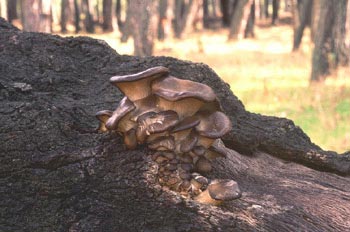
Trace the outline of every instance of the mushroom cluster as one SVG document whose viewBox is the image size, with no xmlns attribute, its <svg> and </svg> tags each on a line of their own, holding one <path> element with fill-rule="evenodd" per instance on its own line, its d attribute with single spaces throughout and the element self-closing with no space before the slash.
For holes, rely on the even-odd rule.
<svg viewBox="0 0 350 232">
<path fill-rule="evenodd" d="M 241 196 L 239 188 L 235 181 L 226 179 L 218 179 L 210 180 L 203 176 L 212 170 L 211 160 L 226 156 L 226 149 L 219 145 L 221 137 L 231 129 L 231 123 L 229 119 L 221 110 L 220 104 L 211 88 L 207 85 L 174 77 L 169 74 L 169 68 L 158 66 L 132 75 L 116 76 L 111 77 L 110 82 L 120 90 L 125 96 L 114 111 L 105 110 L 98 112 L 96 116 L 100 122 L 99 131 L 115 131 L 121 134 L 128 149 L 134 149 L 139 144 L 146 144 L 150 150 L 154 151 L 151 155 L 153 160 L 158 164 L 158 180 L 161 185 L 168 186 L 170 189 L 192 197 L 201 203 L 218 204 L 224 201 L 235 199 Z"/>
</svg>

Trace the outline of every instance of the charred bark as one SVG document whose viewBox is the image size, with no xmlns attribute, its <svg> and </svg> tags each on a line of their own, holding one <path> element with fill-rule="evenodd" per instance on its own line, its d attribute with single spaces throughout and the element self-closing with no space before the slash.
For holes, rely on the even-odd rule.
<svg viewBox="0 0 350 232">
<path fill-rule="evenodd" d="M 0 115 L 1 119 L 0 130 L 0 190 L 2 201 L 0 209 L 0 231 L 7 231 L 309 231 L 346 231 L 349 227 L 350 207 L 349 178 L 314 170 L 286 160 L 296 161 L 321 170 L 350 175 L 350 154 L 339 155 L 333 152 L 325 152 L 311 142 L 307 136 L 289 120 L 249 113 L 229 88 L 208 66 L 164 57 L 152 57 L 144 58 L 119 55 L 103 42 L 84 37 L 76 38 L 65 38 L 43 34 L 21 32 L 0 18 Z M 213 177 L 236 179 L 244 192 L 242 198 L 218 207 L 202 205 L 159 186 L 155 180 L 156 165 L 149 159 L 148 152 L 143 146 L 131 151 L 125 149 L 120 137 L 114 134 L 97 134 L 96 129 L 98 123 L 93 114 L 102 109 L 112 109 L 123 96 L 107 82 L 112 75 L 133 73 L 159 65 L 169 67 L 172 75 L 204 83 L 212 87 L 233 123 L 232 131 L 225 139 L 226 144 L 239 151 L 254 154 L 246 157 L 232 150 L 227 158 L 213 162 Z M 283 159 L 270 156 L 266 152 Z"/>
</svg>

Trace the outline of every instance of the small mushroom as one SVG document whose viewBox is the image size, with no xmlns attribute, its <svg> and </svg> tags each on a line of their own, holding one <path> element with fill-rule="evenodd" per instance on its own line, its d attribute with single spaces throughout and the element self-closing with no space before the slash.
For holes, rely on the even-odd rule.
<svg viewBox="0 0 350 232">
<path fill-rule="evenodd" d="M 213 144 L 209 147 L 205 154 L 205 157 L 210 160 L 220 157 L 227 157 L 227 152 L 228 154 L 227 148 L 222 145 L 220 145 L 220 139 L 216 139 Z"/>
<path fill-rule="evenodd" d="M 211 171 L 212 170 L 212 166 L 209 160 L 208 160 L 202 156 L 202 157 L 199 158 L 195 164 L 195 167 L 196 171 L 200 172 L 201 173 L 207 173 Z"/>
<path fill-rule="evenodd" d="M 110 130 L 115 130 L 123 132 L 125 132 L 131 129 L 132 128 L 136 127 L 136 124 L 130 120 L 127 116 L 131 111 L 135 109 L 135 107 L 133 103 L 126 97 L 124 97 L 117 108 L 113 113 L 111 117 L 107 120 L 106 124 L 106 128 Z"/>
<path fill-rule="evenodd" d="M 131 129 L 126 132 L 124 132 L 124 142 L 127 148 L 130 149 L 135 149 L 137 145 L 136 132 L 136 130 L 135 129 Z"/>
<path fill-rule="evenodd" d="M 180 144 L 180 149 L 179 149 L 181 153 L 185 153 L 189 152 L 194 148 L 198 141 L 198 138 L 195 132 L 193 130 L 189 135 L 182 140 Z"/>
<path fill-rule="evenodd" d="M 105 110 L 97 112 L 95 116 L 96 116 L 96 117 L 100 122 L 98 130 L 104 132 L 108 130 L 105 125 L 108 119 L 112 116 L 113 112 L 109 110 Z"/>
<path fill-rule="evenodd" d="M 167 130 L 171 128 L 178 123 L 178 116 L 176 112 L 169 110 L 167 111 L 162 111 L 158 113 L 152 112 L 148 112 L 140 116 L 139 117 L 137 121 L 138 124 L 137 133 L 138 142 L 143 143 L 147 137 L 148 136 L 152 134 L 165 132 Z"/>
<path fill-rule="evenodd" d="M 162 77 L 167 76 L 169 72 L 169 69 L 161 66 L 157 66 L 138 73 L 120 76 L 114 76 L 110 78 L 110 82 L 117 87 L 118 87 L 121 92 L 128 97 L 131 101 L 135 101 L 146 97 L 151 94 L 151 82 L 156 79 Z"/>
<path fill-rule="evenodd" d="M 199 124 L 200 120 L 196 117 L 195 116 L 191 116 L 185 118 L 176 125 L 173 129 L 171 133 L 173 135 L 176 142 L 176 152 L 179 153 L 185 153 L 190 151 L 196 144 L 198 139 L 197 138 L 196 134 L 192 132 L 194 127 Z"/>
<path fill-rule="evenodd" d="M 163 136 L 159 138 L 158 138 L 148 145 L 149 148 L 153 150 L 164 151 L 169 150 L 167 151 L 171 151 L 175 149 L 175 147 L 174 138 L 171 136 Z"/>
<path fill-rule="evenodd" d="M 235 181 L 227 179 L 215 179 L 208 185 L 207 189 L 200 194 L 196 197 L 195 198 L 196 201 L 207 204 L 218 205 L 224 202 L 224 201 L 228 201 L 240 198 L 242 194 L 238 185 Z"/>
<path fill-rule="evenodd" d="M 208 111 L 203 111 L 198 113 L 195 115 L 201 119 L 200 123 L 196 126 L 196 130 L 200 136 L 199 135 L 199 139 L 198 144 L 206 148 L 210 147 L 215 140 L 215 139 L 219 138 L 231 130 L 232 125 L 228 117 L 223 113 L 219 111 L 212 112 Z"/>
<path fill-rule="evenodd" d="M 157 106 L 163 110 L 172 110 L 176 111 L 179 115 L 180 119 L 191 116 L 199 110 L 202 105 L 206 102 L 210 102 L 214 101 L 216 97 L 213 91 L 209 86 L 199 83 L 188 80 L 183 80 L 170 76 L 168 77 L 155 80 L 152 84 L 152 93 L 158 96 Z"/>
</svg>

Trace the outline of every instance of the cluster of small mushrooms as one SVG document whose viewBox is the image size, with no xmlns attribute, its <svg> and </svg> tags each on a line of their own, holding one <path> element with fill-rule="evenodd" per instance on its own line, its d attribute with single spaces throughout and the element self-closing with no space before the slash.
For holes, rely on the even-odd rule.
<svg viewBox="0 0 350 232">
<path fill-rule="evenodd" d="M 211 204 L 218 204 L 224 201 L 232 200 L 240 197 L 241 193 L 236 182 L 228 179 L 218 179 L 210 180 L 203 176 L 212 170 L 211 160 L 226 156 L 226 149 L 219 145 L 219 138 L 228 132 L 231 128 L 231 123 L 229 119 L 221 110 L 220 104 L 211 88 L 207 85 L 174 77 L 169 74 L 169 69 L 161 66 L 157 66 L 135 74 L 111 77 L 110 82 L 117 87 L 125 96 L 114 111 L 105 110 L 98 112 L 96 116 L 100 122 L 99 131 L 115 131 L 121 134 L 128 149 L 135 149 L 138 144 L 147 144 L 148 148 L 154 151 L 151 155 L 153 161 L 158 164 L 158 180 L 160 184 L 184 195 L 192 197 L 199 202 Z"/>
</svg>

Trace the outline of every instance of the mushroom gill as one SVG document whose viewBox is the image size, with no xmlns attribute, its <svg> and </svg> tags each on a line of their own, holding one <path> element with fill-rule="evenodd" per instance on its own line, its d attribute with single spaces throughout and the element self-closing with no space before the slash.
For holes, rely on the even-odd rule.
<svg viewBox="0 0 350 232">
<path fill-rule="evenodd" d="M 218 158 L 225 158 L 228 152 L 220 143 L 220 138 L 230 130 L 232 125 L 229 119 L 221 110 L 220 104 L 214 92 L 209 86 L 189 80 L 180 79 L 169 75 L 169 69 L 159 66 L 134 74 L 111 77 L 110 82 L 126 95 L 114 111 L 105 110 L 98 112 L 96 116 L 100 122 L 99 130 L 104 131 L 118 131 L 123 135 L 125 144 L 128 149 L 135 149 L 138 144 L 146 144 L 152 152 L 151 156 L 153 161 L 158 165 L 158 183 L 164 185 L 175 191 L 192 198 L 199 202 L 209 204 L 217 204 L 238 198 L 241 196 L 237 183 L 232 180 L 208 179 L 204 175 L 214 170 L 210 160 Z"/>
</svg>

